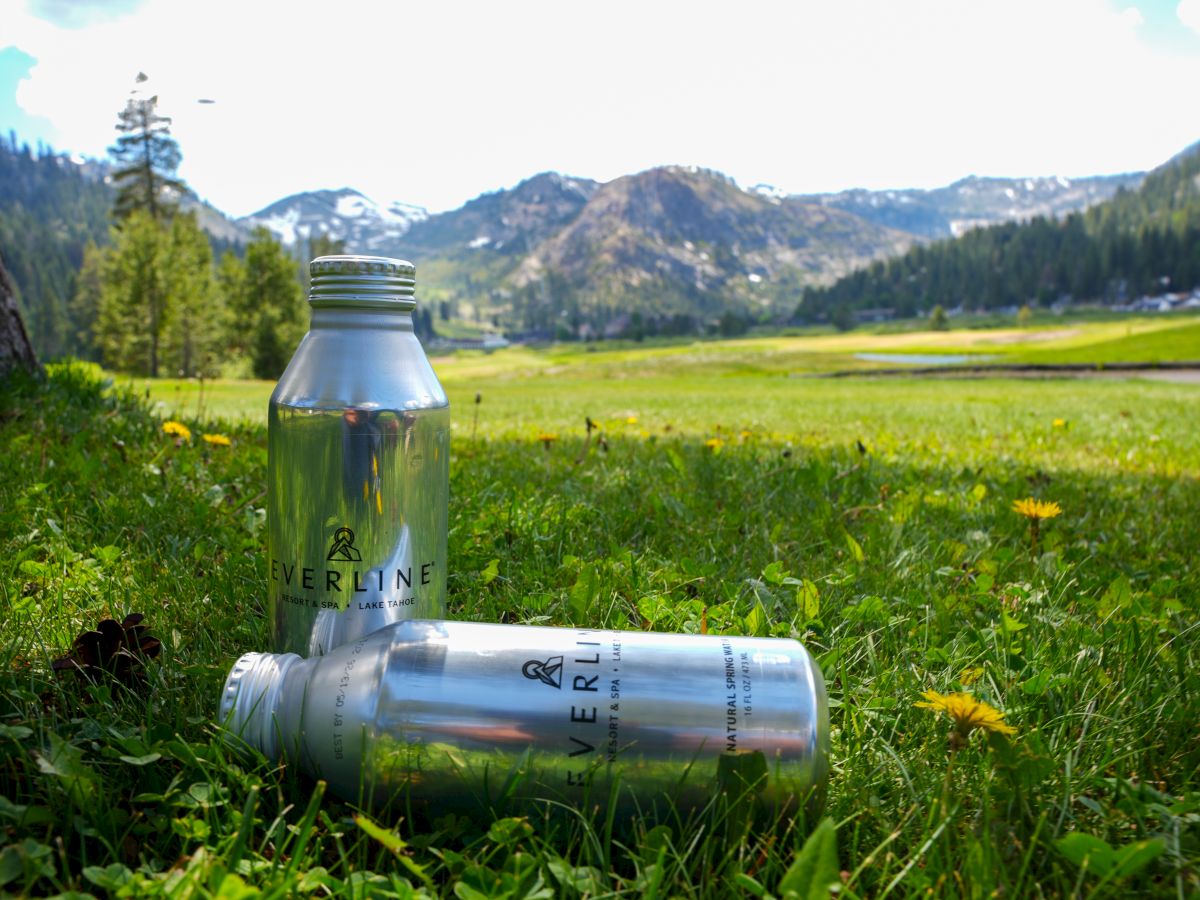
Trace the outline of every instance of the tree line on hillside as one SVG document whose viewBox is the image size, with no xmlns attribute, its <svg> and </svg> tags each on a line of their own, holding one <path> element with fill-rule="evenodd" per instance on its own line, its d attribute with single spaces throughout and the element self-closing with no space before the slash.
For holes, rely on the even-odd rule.
<svg viewBox="0 0 1200 900">
<path fill-rule="evenodd" d="M 225 247 L 202 230 L 194 213 L 179 209 L 187 188 L 175 175 L 182 154 L 170 133 L 170 119 L 157 111 L 157 97 L 135 91 L 118 117 L 118 142 L 109 150 L 114 166 L 108 179 L 40 145 L 34 152 L 12 134 L 0 142 L 0 251 L 17 287 L 19 307 L 37 351 L 44 358 L 70 356 L 97 361 L 118 371 L 147 375 L 211 376 L 222 373 L 278 378 L 307 327 L 307 258 L 345 252 L 341 242 L 321 235 L 299 245 L 302 259 L 293 258 L 264 227 L 255 230 L 246 244 Z M 434 327 L 427 309 L 413 318 L 419 334 L 428 338 Z"/>
<path fill-rule="evenodd" d="M 795 314 L 802 322 L 829 319 L 847 328 L 854 322 L 854 309 L 891 310 L 897 318 L 920 315 L 935 307 L 991 310 L 1037 304 L 1049 305 L 1061 299 L 1121 303 L 1140 296 L 1191 289 L 1200 284 L 1200 193 L 1195 182 L 1200 175 L 1200 148 L 1193 148 L 1151 174 L 1137 191 L 1122 190 L 1110 200 L 1060 220 L 1040 217 L 1024 223 L 1009 223 L 973 230 L 958 238 L 914 248 L 902 256 L 875 263 L 826 287 L 805 289 Z"/>
<path fill-rule="evenodd" d="M 20 143 L 13 132 L 0 137 L 0 252 L 16 287 L 18 308 L 42 358 L 86 354 L 87 345 L 78 343 L 72 322 L 76 314 L 70 307 L 75 283 L 88 243 L 104 239 L 108 232 L 111 191 L 84 167 L 75 164 L 40 144 L 34 149 Z"/>
</svg>

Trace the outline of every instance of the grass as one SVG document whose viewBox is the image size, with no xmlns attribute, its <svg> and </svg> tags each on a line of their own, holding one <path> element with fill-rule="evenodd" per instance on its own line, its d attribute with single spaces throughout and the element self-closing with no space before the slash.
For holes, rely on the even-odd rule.
<svg viewBox="0 0 1200 900">
<path fill-rule="evenodd" d="M 837 381 L 782 377 L 769 353 L 807 354 L 782 339 L 647 350 L 512 352 L 435 360 L 455 409 L 450 519 L 452 617 L 612 628 L 749 633 L 800 638 L 823 664 L 832 702 L 834 767 L 824 825 L 767 823 L 733 835 L 700 822 L 639 822 L 610 833 L 599 823 L 550 817 L 365 821 L 295 771 L 225 747 L 212 723 L 218 689 L 234 656 L 267 645 L 263 608 L 264 384 L 207 384 L 202 422 L 183 386 L 153 385 L 150 397 L 105 390 L 82 368 L 59 368 L 45 384 L 10 385 L 0 397 L 3 699 L 0 704 L 0 883 L 13 893 L 374 896 L 824 896 L 828 877 L 848 896 L 1194 896 L 1200 889 L 1200 655 L 1195 524 L 1200 506 L 1197 386 L 1136 381 Z M 140 611 L 165 647 L 140 692 L 53 678 L 48 662 L 100 616 Z M 1016 735 L 955 737 L 945 715 L 915 706 L 925 691 L 968 691 L 1003 712 Z M 1036 544 L 1012 502 L 1030 496 L 1060 503 L 1063 514 L 1041 521 Z M 162 434 L 160 416 L 170 413 L 192 427 L 187 442 Z M 584 416 L 601 421 L 605 442 L 585 441 Z M 230 435 L 233 447 L 208 446 L 201 431 Z"/>
<path fill-rule="evenodd" d="M 744 386 L 729 381 L 741 377 L 802 377 L 838 370 L 894 367 L 896 363 L 860 361 L 854 354 L 869 352 L 932 355 L 969 355 L 996 362 L 1158 362 L 1170 360 L 1200 361 L 1200 324 L 1194 316 L 1177 315 L 1059 323 L 1047 327 L 885 332 L 755 337 L 736 340 L 664 341 L 647 346 L 630 343 L 594 345 L 564 344 L 540 350 L 519 346 L 493 352 L 463 351 L 433 359 L 434 366 L 459 408 L 481 388 L 498 397 L 510 390 L 569 406 L 576 391 L 605 380 L 620 379 L 627 389 L 665 397 L 658 405 L 664 420 L 689 421 L 698 428 L 733 419 L 743 407 Z M 218 420 L 264 422 L 271 382 L 242 380 L 117 379 L 119 384 L 152 400 L 161 414 L 214 418 Z M 765 427 L 774 432 L 784 430 L 782 411 L 838 392 L 831 385 L 799 386 L 775 380 L 768 391 L 753 390 L 756 406 L 780 395 L 783 401 L 764 409 Z M 717 405 L 701 416 L 700 404 L 685 400 L 700 390 Z M 557 390 L 548 392 L 535 378 L 552 378 Z M 564 420 L 543 422 L 559 428 Z"/>
</svg>

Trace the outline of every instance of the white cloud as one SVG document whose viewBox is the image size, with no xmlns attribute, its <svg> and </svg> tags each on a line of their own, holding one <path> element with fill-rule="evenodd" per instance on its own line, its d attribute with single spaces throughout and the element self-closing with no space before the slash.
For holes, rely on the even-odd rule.
<svg viewBox="0 0 1200 900">
<path fill-rule="evenodd" d="M 1136 7 L 1131 6 L 1123 10 L 1120 15 L 1121 18 L 1126 25 L 1130 27 L 1136 27 L 1144 24 L 1145 20 L 1140 10 Z"/>
<path fill-rule="evenodd" d="M 1138 37 L 1140 15 L 1116 9 L 1106 0 L 990 0 L 968 4 L 952 0 L 726 3 L 613 0 L 606 3 L 339 3 L 149 0 L 135 15 L 73 31 L 59 29 L 26 15 L 7 16 L 1 43 L 13 43 L 39 59 L 18 97 L 26 111 L 52 119 L 65 149 L 100 154 L 112 140 L 115 116 L 139 68 L 150 74 L 185 155 L 182 176 L 218 206 L 240 215 L 296 190 L 353 185 L 379 200 L 396 198 L 439 210 L 548 168 L 603 180 L 662 163 L 698 164 L 723 170 L 745 184 L 766 182 L 794 192 L 850 187 L 934 186 L 968 174 L 1087 174 L 1150 167 L 1198 138 L 1164 85 L 1200 83 L 1200 56 L 1157 56 Z"/>
<path fill-rule="evenodd" d="M 1180 22 L 1193 31 L 1200 35 L 1200 0 L 1180 0 L 1176 8 L 1176 12 Z"/>
</svg>

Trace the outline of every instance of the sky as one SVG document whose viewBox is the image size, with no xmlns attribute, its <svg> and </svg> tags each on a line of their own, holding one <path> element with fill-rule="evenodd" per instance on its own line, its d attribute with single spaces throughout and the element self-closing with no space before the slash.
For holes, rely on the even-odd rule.
<svg viewBox="0 0 1200 900">
<path fill-rule="evenodd" d="M 722 171 L 745 187 L 767 183 L 790 193 L 941 186 L 965 176 L 1093 175 L 1149 169 L 1200 139 L 1193 88 L 1200 83 L 1200 0 L 800 0 L 723 2 L 656 0 L 462 2 L 242 0 L 0 0 L 0 131 L 75 154 L 103 158 L 138 71 L 145 72 L 184 155 L 179 175 L 202 197 L 230 215 L 245 216 L 293 192 L 350 186 L 381 202 L 402 201 L 438 212 L 547 170 L 605 181 L 661 164 L 695 165 Z"/>
</svg>

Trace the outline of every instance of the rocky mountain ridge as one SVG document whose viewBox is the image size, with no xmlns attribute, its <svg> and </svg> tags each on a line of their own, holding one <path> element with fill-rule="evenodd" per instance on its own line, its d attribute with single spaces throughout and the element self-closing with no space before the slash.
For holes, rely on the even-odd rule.
<svg viewBox="0 0 1200 900">
<path fill-rule="evenodd" d="M 455 210 L 431 214 L 419 207 L 401 203 L 379 204 L 352 188 L 299 192 L 235 222 L 243 230 L 263 224 L 287 246 L 314 233 L 342 239 L 354 253 L 401 248 L 417 257 L 485 247 L 526 251 L 576 215 L 601 185 L 594 180 L 546 172 L 528 178 L 513 188 L 486 193 Z M 817 204 L 854 215 L 873 223 L 929 240 L 958 236 L 971 228 L 1040 216 L 1058 216 L 1082 209 L 1113 196 L 1119 189 L 1135 190 L 1146 173 L 1066 178 L 1061 176 L 1014 178 L 969 176 L 939 189 L 853 189 L 832 193 L 790 195 L 763 183 L 746 190 L 771 202 Z M 711 171 L 690 167 L 666 167 L 663 171 Z"/>
<path fill-rule="evenodd" d="M 246 230 L 261 226 L 267 228 L 287 247 L 317 236 L 327 236 L 344 241 L 351 252 L 384 255 L 416 224 L 428 218 L 428 214 L 423 208 L 395 201 L 380 205 L 353 188 L 346 187 L 336 190 L 317 190 L 290 195 L 249 216 L 237 220 L 237 224 Z"/>
<path fill-rule="evenodd" d="M 1125 174 L 1068 179 L 1060 176 L 1023 178 L 966 177 L 942 188 L 874 191 L 858 189 L 826 194 L 805 195 L 801 199 L 849 212 L 880 224 L 906 231 L 926 239 L 957 237 L 973 228 L 1043 216 L 1059 216 L 1083 209 L 1109 198 L 1121 189 L 1134 190 L 1140 185 L 1146 173 Z"/>
<path fill-rule="evenodd" d="M 685 315 L 711 319 L 729 311 L 754 317 L 786 312 L 804 287 L 826 285 L 874 261 L 897 256 L 917 244 L 960 233 L 978 225 L 1064 213 L 1090 205 L 1140 181 L 1140 175 L 1076 179 L 1047 178 L 1027 179 L 969 178 L 932 191 L 847 191 L 835 194 L 792 196 L 763 185 L 745 189 L 721 173 L 696 167 L 665 166 L 604 182 L 546 172 L 443 213 L 403 216 L 383 227 L 381 208 L 351 189 L 293 195 L 238 223 L 266 225 L 287 243 L 317 232 L 345 240 L 347 251 L 399 256 L 420 264 L 422 296 L 447 306 L 449 315 L 514 330 L 559 333 L 565 323 L 573 335 L 589 322 L 595 331 L 630 309 L 654 317 Z"/>
<path fill-rule="evenodd" d="M 548 277 L 591 303 L 620 308 L 624 293 L 639 294 L 643 311 L 662 314 L 692 311 L 716 316 L 731 305 L 756 313 L 774 305 L 778 285 L 810 281 L 824 283 L 874 259 L 902 252 L 914 243 L 912 237 L 844 212 L 789 198 L 777 200 L 741 188 L 718 172 L 688 167 L 663 167 L 620 178 L 602 185 L 571 223 L 536 246 L 521 262 L 510 281 L 516 288 L 529 287 Z"/>
</svg>

